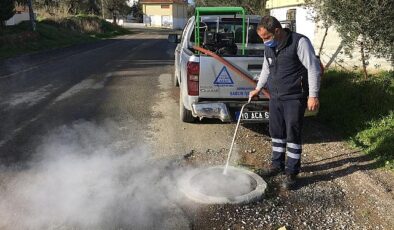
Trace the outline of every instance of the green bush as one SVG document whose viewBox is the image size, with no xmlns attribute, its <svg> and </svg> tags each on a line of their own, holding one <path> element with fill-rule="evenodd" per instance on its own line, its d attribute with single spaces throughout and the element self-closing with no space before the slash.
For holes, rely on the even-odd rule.
<svg viewBox="0 0 394 230">
<path fill-rule="evenodd" d="M 94 41 L 103 38 L 130 33 L 130 31 L 94 16 L 77 15 L 72 17 L 57 19 L 44 19 L 38 22 L 37 23 L 37 31 L 33 32 L 31 31 L 29 22 L 23 22 L 16 26 L 7 27 L 7 29 L 0 34 L 0 58 L 4 58 L 24 53 L 52 48 L 68 46 L 79 43 Z"/>
<path fill-rule="evenodd" d="M 70 17 L 57 19 L 45 19 L 41 21 L 47 24 L 59 26 L 63 28 L 69 29 L 69 30 L 92 35 L 95 35 L 99 37 L 112 36 L 116 35 L 125 34 L 129 32 L 128 30 L 123 28 L 119 26 L 106 21 L 96 16 L 84 15 L 79 15 Z"/>
<path fill-rule="evenodd" d="M 352 143 L 358 146 L 362 146 L 366 152 L 371 154 L 382 164 L 391 169 L 394 169 L 394 161 L 393 157 L 394 147 L 394 112 L 391 110 L 390 114 L 380 119 L 369 122 L 367 128 L 360 132 L 352 139 Z"/>
<path fill-rule="evenodd" d="M 394 154 L 394 120 L 393 116 L 394 106 L 394 72 L 382 72 L 376 75 L 371 76 L 367 81 L 359 73 L 338 71 L 328 71 L 323 78 L 321 88 L 321 106 L 318 118 L 321 122 L 331 127 L 354 145 L 363 149 L 368 153 L 372 154 L 378 160 L 378 164 L 382 166 L 385 165 L 390 168 L 394 168 L 393 156 Z"/>
</svg>

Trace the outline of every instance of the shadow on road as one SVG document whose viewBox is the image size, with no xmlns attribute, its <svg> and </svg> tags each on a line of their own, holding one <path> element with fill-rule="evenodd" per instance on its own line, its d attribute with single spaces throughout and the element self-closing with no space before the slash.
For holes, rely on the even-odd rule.
<svg viewBox="0 0 394 230">
<path fill-rule="evenodd" d="M 309 176 L 305 176 L 300 178 L 299 188 L 305 186 L 318 182 L 325 181 L 331 181 L 338 178 L 344 177 L 359 171 L 371 170 L 379 168 L 379 164 L 370 156 L 365 154 L 359 155 L 360 151 L 356 151 L 348 154 L 343 154 L 335 157 L 324 159 L 320 161 L 308 163 L 304 164 L 302 171 L 311 175 L 312 173 L 315 175 Z M 354 154 L 355 156 L 346 157 L 350 154 L 350 155 Z M 333 161 L 332 160 L 336 158 L 341 158 Z M 320 164 L 319 162 L 325 162 Z"/>
</svg>

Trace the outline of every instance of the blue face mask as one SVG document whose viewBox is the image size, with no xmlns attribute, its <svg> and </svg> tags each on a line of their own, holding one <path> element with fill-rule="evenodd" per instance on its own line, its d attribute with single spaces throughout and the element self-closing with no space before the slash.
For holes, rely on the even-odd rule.
<svg viewBox="0 0 394 230">
<path fill-rule="evenodd" d="M 277 46 L 278 44 L 279 43 L 275 40 L 273 38 L 272 40 L 266 41 L 264 43 L 265 46 L 273 48 Z"/>
</svg>

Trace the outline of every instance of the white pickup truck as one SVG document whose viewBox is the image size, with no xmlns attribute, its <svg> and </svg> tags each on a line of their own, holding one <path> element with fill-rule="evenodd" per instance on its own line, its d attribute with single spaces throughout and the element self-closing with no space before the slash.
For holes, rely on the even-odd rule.
<svg viewBox="0 0 394 230">
<path fill-rule="evenodd" d="M 230 122 L 238 119 L 241 106 L 247 102 L 249 92 L 255 88 L 255 83 L 249 79 L 245 79 L 221 62 L 208 55 L 202 53 L 193 48 L 198 45 L 219 55 L 242 71 L 249 73 L 250 78 L 256 81 L 261 71 L 263 61 L 264 49 L 263 42 L 256 33 L 257 25 L 260 20 L 260 16 L 249 16 L 248 15 L 215 15 L 192 17 L 187 22 L 180 39 L 170 35 L 168 40 L 179 43 L 175 51 L 175 65 L 174 82 L 180 89 L 180 119 L 185 122 L 194 122 L 198 118 L 217 118 L 224 122 Z M 241 118 L 244 122 L 268 122 L 269 115 L 268 110 L 268 99 L 262 95 L 259 100 L 254 101 L 245 108 Z M 195 18 L 201 18 L 197 24 Z M 199 33 L 195 28 L 198 24 Z M 201 43 L 195 41 L 201 39 Z M 197 38 L 196 33 L 201 35 Z"/>
</svg>

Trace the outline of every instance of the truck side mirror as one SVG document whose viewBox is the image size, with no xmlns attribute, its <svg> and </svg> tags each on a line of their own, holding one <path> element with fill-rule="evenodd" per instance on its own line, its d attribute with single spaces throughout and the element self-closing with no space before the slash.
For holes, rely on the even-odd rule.
<svg viewBox="0 0 394 230">
<path fill-rule="evenodd" d="M 179 34 L 169 34 L 168 37 L 168 41 L 171 43 L 179 43 L 180 41 L 180 39 Z"/>
</svg>

